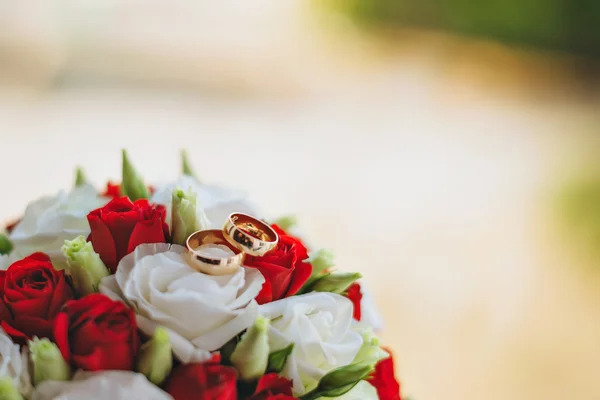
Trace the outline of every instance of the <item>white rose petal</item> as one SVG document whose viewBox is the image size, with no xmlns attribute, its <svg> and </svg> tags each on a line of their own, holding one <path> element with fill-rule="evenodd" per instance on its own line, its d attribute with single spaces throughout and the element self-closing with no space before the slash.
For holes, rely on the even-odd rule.
<svg viewBox="0 0 600 400">
<path fill-rule="evenodd" d="M 32 389 L 31 380 L 28 371 L 28 360 L 26 351 L 21 352 L 19 346 L 12 342 L 11 338 L 0 328 L 0 376 L 5 376 L 10 377 L 13 381 L 14 387 L 18 388 L 23 395 L 28 396 Z"/>
<path fill-rule="evenodd" d="M 187 264 L 183 256 L 186 249 L 180 245 L 160 244 L 146 244 L 138 246 L 135 251 L 121 260 L 116 274 L 102 279 L 99 291 L 113 298 L 122 299 L 136 310 L 137 320 L 140 329 L 150 336 L 158 325 L 168 330 L 174 353 L 183 363 L 207 361 L 211 356 L 210 352 L 217 350 L 227 342 L 252 324 L 258 315 L 258 305 L 254 299 L 259 293 L 264 282 L 264 278 L 258 270 L 251 268 L 240 268 L 234 275 L 212 276 L 196 271 Z"/>
<path fill-rule="evenodd" d="M 269 342 L 272 349 L 277 351 L 293 342 L 295 346 L 281 374 L 293 381 L 293 391 L 295 395 L 299 396 L 313 389 L 321 378 L 329 371 L 352 363 L 363 342 L 361 335 L 352 329 L 352 319 L 353 307 L 351 302 L 346 298 L 337 294 L 312 292 L 304 295 L 290 297 L 260 306 L 259 310 L 262 315 L 271 319 L 271 325 L 269 329 Z"/>
<path fill-rule="evenodd" d="M 61 253 L 61 247 L 66 239 L 70 240 L 80 235 L 87 236 L 91 231 L 86 217 L 89 212 L 106 204 L 109 199 L 98 195 L 97 191 L 93 186 L 86 184 L 75 188 L 69 193 L 62 191 L 55 196 L 43 197 L 28 205 L 22 219 L 14 228 L 9 237 L 14 246 L 14 251 L 23 256 L 39 251 L 47 253 L 53 261 L 59 265 L 64 265 L 64 257 Z"/>
<path fill-rule="evenodd" d="M 188 176 L 181 176 L 177 181 L 159 186 L 150 199 L 151 202 L 165 205 L 167 209 L 167 222 L 171 227 L 171 213 L 172 193 L 175 188 L 178 187 L 184 190 L 191 190 L 197 192 L 197 203 L 198 213 L 204 212 L 208 218 L 212 228 L 220 229 L 223 225 L 229 215 L 234 212 L 239 212 L 246 213 L 257 216 L 257 207 L 252 203 L 248 201 L 246 195 L 242 192 L 228 189 L 217 186 L 201 184 L 195 178 Z"/>
<path fill-rule="evenodd" d="M 148 381 L 144 375 L 130 371 L 113 371 L 89 372 L 78 371 L 72 381 L 45 381 L 38 385 L 32 396 L 32 400 L 78 400 L 82 399 L 93 400 L 131 400 L 135 399 L 154 400 L 173 400 L 170 395 Z"/>
</svg>

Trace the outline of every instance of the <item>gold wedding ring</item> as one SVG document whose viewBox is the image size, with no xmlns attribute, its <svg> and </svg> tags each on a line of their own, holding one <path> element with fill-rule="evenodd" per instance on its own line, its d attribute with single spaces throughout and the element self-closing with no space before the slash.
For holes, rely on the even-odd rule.
<svg viewBox="0 0 600 400">
<path fill-rule="evenodd" d="M 241 213 L 231 213 L 223 228 L 223 234 L 226 240 L 232 245 L 243 252 L 255 256 L 261 256 L 265 254 L 276 247 L 279 239 L 278 235 L 269 225 L 262 221 L 249 215 Z"/>
<path fill-rule="evenodd" d="M 222 230 L 213 229 L 198 231 L 189 236 L 186 242 L 187 249 L 186 256 L 188 264 L 193 268 L 201 272 L 212 275 L 227 275 L 232 274 L 239 269 L 243 262 L 245 254 L 238 248 L 232 245 L 226 238 Z M 205 251 L 202 251 L 201 246 L 209 244 L 218 245 L 223 245 L 233 252 L 232 256 L 220 257 L 209 254 Z"/>
</svg>

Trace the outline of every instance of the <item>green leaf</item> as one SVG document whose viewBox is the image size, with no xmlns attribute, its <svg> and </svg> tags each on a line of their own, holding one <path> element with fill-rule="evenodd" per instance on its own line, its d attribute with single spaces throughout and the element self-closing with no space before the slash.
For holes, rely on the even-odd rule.
<svg viewBox="0 0 600 400">
<path fill-rule="evenodd" d="M 122 195 L 129 197 L 131 201 L 135 201 L 139 199 L 145 199 L 149 198 L 149 193 L 147 188 L 140 176 L 137 173 L 135 169 L 129 160 L 126 150 L 122 149 L 122 178 L 121 189 Z"/>
<path fill-rule="evenodd" d="M 197 177 L 193 170 L 186 150 L 182 150 L 181 152 L 182 172 L 185 176 L 186 175 L 193 177 L 197 179 Z"/>
<path fill-rule="evenodd" d="M 312 290 L 320 292 L 328 292 L 340 294 L 347 290 L 349 286 L 362 277 L 363 276 L 359 273 L 337 272 L 333 272 L 327 276 L 320 279 L 316 282 Z"/>
<path fill-rule="evenodd" d="M 312 391 L 301 397 L 302 400 L 314 400 L 323 397 L 338 397 L 348 392 L 360 381 L 367 378 L 374 370 L 374 364 L 357 363 L 335 369 L 321 378 L 317 387 Z"/>
<path fill-rule="evenodd" d="M 87 181 L 83 168 L 79 167 L 76 170 L 74 186 L 77 187 L 84 185 Z"/>
<path fill-rule="evenodd" d="M 271 353 L 269 356 L 268 366 L 267 371 L 270 372 L 280 373 L 283 369 L 286 363 L 289 356 L 292 352 L 294 347 L 294 343 L 290 343 L 287 347 L 284 348 Z"/>
<path fill-rule="evenodd" d="M 297 225 L 297 220 L 296 216 L 292 215 L 286 215 L 281 217 L 274 221 L 274 223 L 282 229 L 287 232 L 288 231 L 292 228 Z"/>
<path fill-rule="evenodd" d="M 314 400 L 322 398 L 322 397 L 333 398 L 339 397 L 345 394 L 351 390 L 357 385 L 359 381 L 334 389 L 324 392 L 317 390 L 312 391 L 300 397 L 303 400 Z"/>
<path fill-rule="evenodd" d="M 229 365 L 230 363 L 231 356 L 233 353 L 241 335 L 238 335 L 230 340 L 221 348 L 220 352 L 222 360 L 223 363 Z"/>
<path fill-rule="evenodd" d="M 317 283 L 321 280 L 329 276 L 330 274 L 331 273 L 326 273 L 320 276 L 313 276 L 307 280 L 307 281 L 298 292 L 296 295 L 300 295 L 308 293 L 314 291 L 314 288 Z"/>
<path fill-rule="evenodd" d="M 2 234 L 0 234 L 0 255 L 5 255 L 9 254 L 12 250 L 13 246 L 9 239 L 6 235 Z"/>
</svg>

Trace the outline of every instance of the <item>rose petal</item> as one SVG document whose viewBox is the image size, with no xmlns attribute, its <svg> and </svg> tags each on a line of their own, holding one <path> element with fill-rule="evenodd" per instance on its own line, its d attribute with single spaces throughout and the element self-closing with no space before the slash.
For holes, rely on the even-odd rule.
<svg viewBox="0 0 600 400">
<path fill-rule="evenodd" d="M 109 229 L 98 216 L 91 214 L 87 216 L 92 232 L 91 237 L 91 241 L 95 252 L 99 254 L 102 260 L 109 269 L 114 273 L 117 262 L 117 252 L 114 240 Z"/>
<path fill-rule="evenodd" d="M 305 262 L 301 262 L 296 264 L 294 275 L 285 295 L 287 297 L 294 295 L 298 292 L 311 276 L 313 268 L 311 264 Z"/>
<path fill-rule="evenodd" d="M 134 228 L 129 239 L 127 252 L 129 253 L 133 251 L 138 245 L 146 243 L 163 243 L 166 241 L 163 229 L 163 220 L 158 219 L 151 221 L 139 221 Z"/>
<path fill-rule="evenodd" d="M 0 321 L 0 325 L 4 332 L 11 337 L 14 343 L 24 346 L 31 339 L 27 335 L 20 331 L 14 328 L 6 321 Z"/>
<path fill-rule="evenodd" d="M 73 354 L 73 363 L 80 368 L 87 371 L 110 370 L 129 370 L 133 369 L 134 363 L 134 357 L 131 351 L 131 347 L 129 343 L 116 342 L 111 344 L 106 344 L 102 346 L 96 346 L 92 352 L 88 354 Z"/>
</svg>

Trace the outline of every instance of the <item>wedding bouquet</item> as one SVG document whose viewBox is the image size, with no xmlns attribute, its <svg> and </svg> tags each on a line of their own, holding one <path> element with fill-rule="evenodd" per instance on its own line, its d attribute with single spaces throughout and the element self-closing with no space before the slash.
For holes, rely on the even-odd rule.
<svg viewBox="0 0 600 400">
<path fill-rule="evenodd" d="M 70 192 L 40 199 L 28 205 L 22 217 L 0 236 L 0 399 L 203 400 L 213 399 L 286 400 L 312 400 L 324 398 L 400 400 L 391 354 L 379 346 L 375 311 L 363 295 L 358 274 L 334 270 L 333 256 L 328 250 L 311 249 L 295 231 L 293 218 L 286 217 L 267 223 L 260 212 L 242 193 L 202 183 L 195 178 L 184 155 L 182 177 L 173 183 L 148 188 L 123 152 L 123 181 L 98 192 L 78 169 L 75 186 Z"/>
</svg>

